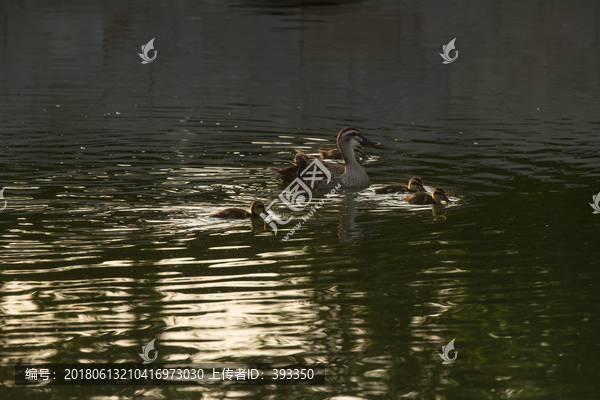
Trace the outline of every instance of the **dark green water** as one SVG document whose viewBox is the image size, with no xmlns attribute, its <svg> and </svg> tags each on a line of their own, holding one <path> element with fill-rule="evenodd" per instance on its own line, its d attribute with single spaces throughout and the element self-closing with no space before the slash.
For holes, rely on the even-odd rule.
<svg viewBox="0 0 600 400">
<path fill-rule="evenodd" d="M 599 127 L 600 85 L 600 6 L 592 2 L 350 2 L 193 1 L 157 2 L 27 2 L 0 2 L 0 180 L 8 206 L 0 214 L 0 392 L 2 399 L 178 399 L 596 399 L 600 374 L 598 232 L 600 217 L 589 204 L 600 189 Z M 155 338 L 159 363 L 248 362 L 320 363 L 333 367 L 326 386 L 64 386 L 27 388 L 14 385 L 12 370 L 16 362 L 109 363 L 140 362 L 141 348 Z M 369 149 L 365 166 L 373 186 L 363 190 L 344 190 L 331 199 L 286 242 L 280 239 L 305 215 L 275 203 L 277 214 L 295 220 L 275 233 L 262 223 L 216 221 L 208 215 L 227 206 L 247 208 L 252 200 L 274 201 L 284 188 L 265 169 L 291 159 L 297 148 L 309 153 L 334 147 L 338 130 L 352 124 L 383 145 Z M 420 175 L 429 190 L 442 185 L 455 203 L 442 209 L 407 205 L 402 196 L 376 195 L 373 188 L 411 178 Z M 452 64 L 442 65 L 442 46 L 455 38 L 459 56 Z M 154 37 L 157 59 L 141 65 L 140 47 Z M 441 348 L 454 338 L 458 356 L 452 364 L 442 365 Z M 322 200 L 327 192 L 317 191 L 313 201 Z"/>
</svg>

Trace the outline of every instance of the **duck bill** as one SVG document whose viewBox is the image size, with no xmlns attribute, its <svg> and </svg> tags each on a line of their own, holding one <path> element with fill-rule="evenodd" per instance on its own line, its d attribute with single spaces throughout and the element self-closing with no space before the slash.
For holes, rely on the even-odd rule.
<svg viewBox="0 0 600 400">
<path fill-rule="evenodd" d="M 448 204 L 452 203 L 446 195 L 444 195 L 443 198 Z"/>
<path fill-rule="evenodd" d="M 426 194 L 427 190 L 423 187 L 425 186 L 419 186 L 419 191 L 421 192 L 425 192 Z"/>
<path fill-rule="evenodd" d="M 373 141 L 363 137 L 362 141 L 359 143 L 362 145 L 380 145 L 380 143 L 375 141 Z"/>
</svg>

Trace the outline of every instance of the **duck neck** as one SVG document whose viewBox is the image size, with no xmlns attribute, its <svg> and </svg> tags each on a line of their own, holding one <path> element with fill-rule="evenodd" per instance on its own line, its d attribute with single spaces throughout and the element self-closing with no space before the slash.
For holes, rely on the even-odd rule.
<svg viewBox="0 0 600 400">
<path fill-rule="evenodd" d="M 340 145 L 340 152 L 345 163 L 345 167 L 346 171 L 350 170 L 354 170 L 358 168 L 361 168 L 359 163 L 356 160 L 355 154 L 354 153 L 354 149 L 351 147 L 346 147 L 342 148 Z"/>
</svg>

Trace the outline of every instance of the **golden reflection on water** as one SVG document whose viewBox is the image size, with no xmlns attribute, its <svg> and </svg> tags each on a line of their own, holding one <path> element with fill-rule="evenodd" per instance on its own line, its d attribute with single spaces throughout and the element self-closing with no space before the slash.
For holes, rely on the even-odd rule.
<svg viewBox="0 0 600 400">
<path fill-rule="evenodd" d="M 156 337 L 162 346 L 176 346 L 180 351 L 175 355 L 164 355 L 165 360 L 203 361 L 217 359 L 227 355 L 276 357 L 297 354 L 305 350 L 306 342 L 302 336 L 318 318 L 318 307 L 311 300 L 313 290 L 288 288 L 279 279 L 278 273 L 256 273 L 215 276 L 152 278 L 151 297 L 159 299 L 158 303 L 151 301 L 144 308 L 164 321 L 163 333 Z M 117 286 L 114 279 L 91 279 L 83 281 L 55 281 L 45 285 L 38 282 L 6 282 L 2 288 L 2 293 L 31 292 L 36 294 L 15 294 L 1 298 L 0 308 L 5 316 L 3 345 L 16 349 L 23 346 L 40 347 L 68 342 L 80 336 L 109 334 L 116 335 L 147 329 L 148 325 L 138 320 L 140 308 L 129 302 L 135 299 L 135 281 L 119 279 Z M 40 361 L 44 358 L 54 356 L 57 352 L 14 352 L 11 357 L 19 360 L 22 356 Z M 111 340 L 104 345 L 132 347 L 138 343 L 119 339 Z M 275 262 L 271 260 L 236 262 L 234 266 L 253 265 Z M 60 334 L 49 333 L 54 326 L 59 327 Z M 29 331 L 38 331 L 36 336 L 22 335 Z M 214 267 L 229 267 L 228 263 L 218 263 Z M 109 337 L 105 337 L 95 344 L 102 345 Z M 136 361 L 137 355 L 133 353 L 128 361 Z M 184 359 L 182 349 L 188 349 Z"/>
</svg>

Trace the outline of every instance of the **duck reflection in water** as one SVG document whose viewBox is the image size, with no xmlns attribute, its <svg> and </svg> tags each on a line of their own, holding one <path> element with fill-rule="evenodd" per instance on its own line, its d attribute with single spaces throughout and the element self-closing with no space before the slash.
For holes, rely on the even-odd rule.
<svg viewBox="0 0 600 400">
<path fill-rule="evenodd" d="M 434 221 L 438 221 L 445 220 L 448 218 L 446 216 L 447 212 L 447 208 L 442 205 L 434 205 L 431 210 L 434 218 Z"/>
<path fill-rule="evenodd" d="M 349 193 L 341 193 L 342 199 L 342 205 L 339 212 L 338 235 L 339 240 L 345 242 L 360 240 L 364 235 L 361 227 L 355 222 L 356 216 L 357 200 L 358 194 L 354 191 Z"/>
</svg>

